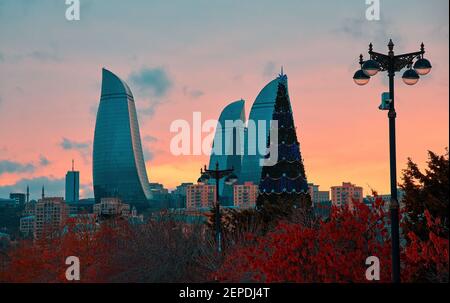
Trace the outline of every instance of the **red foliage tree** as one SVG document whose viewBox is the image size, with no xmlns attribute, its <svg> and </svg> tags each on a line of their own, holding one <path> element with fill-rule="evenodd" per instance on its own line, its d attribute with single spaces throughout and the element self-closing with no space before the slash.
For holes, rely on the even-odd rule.
<svg viewBox="0 0 450 303">
<path fill-rule="evenodd" d="M 367 257 L 372 256 L 378 257 L 380 261 L 380 282 L 389 282 L 391 273 L 391 253 L 387 221 L 388 217 L 384 210 L 383 201 L 377 197 L 372 208 L 360 203 L 354 202 L 352 207 L 333 208 L 329 220 L 309 226 L 297 223 L 282 222 L 272 231 L 263 236 L 254 237 L 248 234 L 245 242 L 228 253 L 221 268 L 214 274 L 220 281 L 236 282 L 367 282 L 365 275 L 367 267 L 365 263 Z M 403 267 L 402 272 L 404 281 L 416 281 L 420 270 L 433 268 L 437 280 L 443 276 L 448 278 L 448 240 L 439 237 L 434 233 L 430 237 L 429 242 L 420 242 L 414 236 L 402 254 Z"/>
<path fill-rule="evenodd" d="M 430 282 L 449 282 L 449 239 L 438 236 L 443 234 L 442 225 L 440 218 L 433 218 L 428 210 L 425 210 L 425 214 L 428 232 L 428 240 L 424 241 L 419 238 L 413 231 L 410 231 L 407 236 L 409 242 L 405 249 L 405 276 L 409 281 Z"/>
<path fill-rule="evenodd" d="M 104 224 L 99 227 L 95 228 L 95 223 L 89 222 L 72 221 L 67 223 L 67 230 L 62 236 L 54 238 L 44 238 L 34 241 L 22 241 L 17 248 L 11 250 L 7 268 L 2 272 L 0 272 L 0 281 L 21 283 L 38 282 L 67 282 L 65 275 L 68 265 L 65 264 L 66 257 L 75 256 L 79 258 L 81 264 L 80 268 L 81 270 L 80 275 L 83 282 L 103 282 L 107 280 L 108 276 L 119 270 L 111 261 L 114 251 L 120 248 L 121 243 L 124 243 L 128 233 L 125 224 Z"/>
<path fill-rule="evenodd" d="M 205 281 L 213 266 L 218 263 L 211 242 L 201 235 L 201 225 L 187 226 L 173 220 L 151 221 L 141 225 L 131 225 L 126 221 L 112 220 L 104 221 L 99 225 L 87 216 L 85 222 L 76 221 L 68 222 L 67 227 L 59 237 L 45 238 L 35 241 L 21 242 L 19 246 L 11 249 L 8 254 L 8 259 L 5 266 L 0 266 L 0 282 L 37 282 L 41 283 L 50 282 L 77 282 L 66 280 L 65 273 L 69 266 L 65 264 L 66 258 L 70 256 L 78 256 L 80 263 L 80 282 L 86 283 L 107 282 L 198 282 Z"/>
<path fill-rule="evenodd" d="M 0 282 L 67 282 L 65 275 L 67 267 L 65 261 L 68 256 L 77 256 L 81 262 L 81 282 L 172 281 L 183 281 L 187 279 L 194 281 L 218 279 L 219 281 L 240 282 L 366 282 L 366 257 L 373 256 L 379 257 L 381 282 L 390 282 L 391 254 L 387 217 L 382 200 L 378 197 L 371 208 L 355 201 L 351 207 L 333 208 L 328 220 L 311 220 L 294 216 L 288 221 L 282 221 L 269 233 L 246 233 L 225 250 L 226 254 L 221 266 L 199 271 L 200 266 L 207 268 L 207 260 L 212 259 L 211 265 L 221 263 L 211 255 L 213 247 L 205 244 L 205 238 L 193 237 L 181 231 L 176 223 L 164 222 L 153 222 L 139 228 L 132 228 L 127 223 L 114 221 L 97 226 L 91 222 L 70 222 L 62 236 L 55 238 L 43 238 L 34 242 L 25 241 L 10 251 L 6 267 L 0 268 Z M 402 281 L 420 281 L 443 282 L 448 281 L 448 239 L 440 237 L 440 219 L 434 219 L 426 212 L 429 234 L 426 241 L 419 238 L 411 231 L 402 242 Z M 194 231 L 192 235 L 200 234 Z"/>
</svg>

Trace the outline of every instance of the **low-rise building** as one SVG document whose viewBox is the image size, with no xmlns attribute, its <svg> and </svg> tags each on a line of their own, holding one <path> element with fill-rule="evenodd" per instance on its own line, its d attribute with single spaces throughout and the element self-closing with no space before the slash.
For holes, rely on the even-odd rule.
<svg viewBox="0 0 450 303">
<path fill-rule="evenodd" d="M 391 194 L 380 194 L 376 196 L 380 198 L 383 200 L 385 210 L 388 211 L 390 203 L 391 198 Z M 397 190 L 397 198 L 401 209 L 402 208 L 404 207 L 403 199 L 405 194 L 403 190 L 399 188 Z M 364 203 L 366 203 L 369 207 L 373 204 L 375 200 L 375 196 L 371 195 L 367 195 L 364 199 Z"/>
<path fill-rule="evenodd" d="M 312 183 L 308 183 L 308 190 L 311 198 L 312 206 L 320 205 L 324 203 L 330 202 L 330 198 L 329 191 L 320 191 L 319 189 L 319 185 L 316 185 Z"/>
<path fill-rule="evenodd" d="M 15 200 L 17 204 L 15 205 L 19 205 L 21 206 L 25 204 L 26 200 L 26 194 L 24 193 L 10 193 L 10 199 Z"/>
<path fill-rule="evenodd" d="M 183 183 L 176 187 L 176 189 L 171 192 L 173 204 L 173 208 L 186 208 L 186 201 L 187 193 L 186 195 L 187 188 L 188 186 L 193 185 L 195 185 L 192 183 Z"/>
<path fill-rule="evenodd" d="M 92 199 L 81 199 L 75 202 L 67 202 L 69 209 L 69 214 L 73 215 L 78 214 L 89 214 L 93 213 L 93 207 L 95 203 L 95 198 L 90 198 Z"/>
<path fill-rule="evenodd" d="M 101 202 L 97 204 L 94 204 L 93 209 L 94 213 L 101 219 L 106 219 L 115 217 L 120 218 L 128 218 L 130 214 L 130 205 L 122 202 L 120 198 L 114 197 L 107 197 L 105 198 L 101 198 Z"/>
<path fill-rule="evenodd" d="M 149 183 L 149 187 L 151 194 L 150 204 L 152 208 L 171 208 L 171 196 L 169 193 L 168 189 L 164 188 L 164 185 L 159 183 Z"/>
<path fill-rule="evenodd" d="M 0 208 L 3 207 L 16 207 L 18 205 L 16 200 L 12 199 L 8 199 L 0 198 Z"/>
</svg>

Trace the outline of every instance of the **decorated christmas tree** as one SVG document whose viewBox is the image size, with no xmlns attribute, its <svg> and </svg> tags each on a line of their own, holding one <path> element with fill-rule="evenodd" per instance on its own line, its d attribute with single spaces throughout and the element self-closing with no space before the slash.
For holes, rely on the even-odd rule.
<svg viewBox="0 0 450 303">
<path fill-rule="evenodd" d="M 270 210 L 274 212 L 278 209 L 280 214 L 289 213 L 291 208 L 305 207 L 308 208 L 311 204 L 308 192 L 308 186 L 299 144 L 296 133 L 291 106 L 285 80 L 286 75 L 281 74 L 277 94 L 272 120 L 278 121 L 278 160 L 274 166 L 263 166 L 259 188 L 259 194 L 257 202 L 257 207 L 266 211 Z M 270 135 L 268 141 L 268 147 L 270 144 Z M 267 153 L 266 158 L 271 156 Z M 271 143 L 276 145 L 276 142 Z"/>
</svg>

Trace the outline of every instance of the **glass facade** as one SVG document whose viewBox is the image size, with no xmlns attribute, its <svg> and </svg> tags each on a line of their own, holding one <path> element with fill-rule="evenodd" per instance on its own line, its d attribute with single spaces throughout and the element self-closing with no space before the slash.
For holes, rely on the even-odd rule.
<svg viewBox="0 0 450 303">
<path fill-rule="evenodd" d="M 79 199 L 79 172 L 77 171 L 69 171 L 66 173 L 65 184 L 65 201 L 69 203 L 70 202 L 77 202 Z"/>
<path fill-rule="evenodd" d="M 278 87 L 280 81 L 287 86 L 287 75 L 280 75 L 280 76 L 268 83 L 261 91 L 255 100 L 250 112 L 247 131 L 245 133 L 245 153 L 242 159 L 242 169 L 239 180 L 240 185 L 246 182 L 252 182 L 257 185 L 260 183 L 262 167 L 260 163 L 260 160 L 264 159 L 265 154 L 264 150 L 258 151 L 258 145 L 266 146 L 270 130 L 270 124 L 275 106 Z M 259 138 L 266 141 L 259 144 L 258 138 Z M 261 122 L 265 121 L 265 127 L 262 127 Z M 256 127 L 252 130 L 250 129 L 252 124 Z"/>
<path fill-rule="evenodd" d="M 215 169 L 216 162 L 219 163 L 219 169 L 223 170 L 224 169 L 234 168 L 234 172 L 238 177 L 241 172 L 241 162 L 244 151 L 245 110 L 244 106 L 246 101 L 240 100 L 232 103 L 224 108 L 219 118 L 213 143 L 213 149 L 210 158 L 209 169 Z M 233 188 L 224 182 L 225 178 L 222 178 L 219 183 L 219 193 L 222 205 L 233 205 Z M 215 180 L 209 180 L 210 184 L 215 184 Z"/>
<path fill-rule="evenodd" d="M 103 69 L 101 98 L 98 110 L 94 137 L 93 154 L 93 182 L 95 199 L 98 204 L 103 197 L 120 197 L 123 202 L 133 205 L 146 206 L 151 195 L 145 166 L 136 111 L 133 95 L 126 83 L 108 70 Z"/>
</svg>

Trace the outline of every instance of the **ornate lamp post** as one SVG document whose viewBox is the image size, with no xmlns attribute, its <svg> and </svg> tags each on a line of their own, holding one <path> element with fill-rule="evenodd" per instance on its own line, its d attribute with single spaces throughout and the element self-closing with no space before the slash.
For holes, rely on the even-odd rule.
<svg viewBox="0 0 450 303">
<path fill-rule="evenodd" d="M 394 55 L 394 43 L 390 40 L 388 46 L 388 55 L 379 53 L 373 51 L 372 43 L 369 44 L 369 52 L 370 59 L 366 61 L 363 60 L 363 54 L 360 55 L 360 61 L 361 69 L 355 73 L 353 79 L 357 85 L 364 85 L 368 83 L 371 77 L 376 75 L 380 71 L 386 71 L 389 79 L 389 98 L 387 106 L 379 109 L 388 110 L 389 126 L 390 160 L 390 183 L 391 197 L 390 206 L 391 228 L 392 254 L 392 279 L 394 283 L 400 282 L 400 252 L 399 229 L 399 205 L 397 197 L 396 153 L 395 126 L 396 113 L 394 105 L 394 81 L 395 73 L 400 71 L 406 67 L 407 69 L 403 74 L 402 78 L 405 84 L 409 85 L 413 85 L 417 83 L 421 75 L 425 75 L 429 73 L 432 67 L 429 61 L 423 57 L 425 52 L 423 42 L 421 45 L 420 51 L 416 52 L 398 55 Z M 414 59 L 416 61 L 413 65 Z"/>
<path fill-rule="evenodd" d="M 208 170 L 205 164 L 204 169 L 201 169 L 201 176 L 197 181 L 205 183 L 211 178 L 215 179 L 216 183 L 216 203 L 214 207 L 215 209 L 215 236 L 217 247 L 217 251 L 220 253 L 222 250 L 222 236 L 221 227 L 220 206 L 219 187 L 219 183 L 220 179 L 226 177 L 225 182 L 227 185 L 231 185 L 235 183 L 238 178 L 233 172 L 234 168 L 222 170 L 219 170 L 219 164 L 217 161 L 214 170 Z"/>
</svg>

